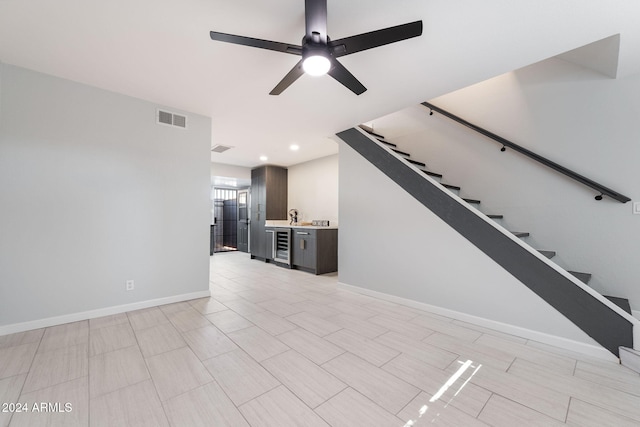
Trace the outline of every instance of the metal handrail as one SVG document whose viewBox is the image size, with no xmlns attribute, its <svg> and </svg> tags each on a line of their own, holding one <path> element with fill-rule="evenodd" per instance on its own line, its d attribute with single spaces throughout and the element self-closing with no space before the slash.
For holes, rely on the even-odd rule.
<svg viewBox="0 0 640 427">
<path fill-rule="evenodd" d="M 506 139 L 499 136 L 485 129 L 471 123 L 455 115 L 428 102 L 423 102 L 422 105 L 459 123 L 487 137 L 496 141 L 502 145 L 501 151 L 505 151 L 506 147 L 518 152 L 542 164 L 599 192 L 595 199 L 600 201 L 605 195 L 622 203 L 626 203 L 632 199 L 611 189 L 550 160 Z"/>
</svg>

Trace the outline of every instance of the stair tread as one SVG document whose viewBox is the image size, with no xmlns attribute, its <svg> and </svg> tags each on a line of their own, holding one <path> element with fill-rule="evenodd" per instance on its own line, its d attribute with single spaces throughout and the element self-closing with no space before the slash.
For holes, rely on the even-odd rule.
<svg viewBox="0 0 640 427">
<path fill-rule="evenodd" d="M 396 153 L 406 157 L 410 157 L 410 154 L 402 151 L 395 148 L 391 149 Z"/>
<path fill-rule="evenodd" d="M 591 277 L 591 274 L 589 273 L 585 273 L 572 271 L 568 271 L 569 273 L 573 275 L 581 281 L 585 283 L 586 284 L 588 283 Z"/>
<path fill-rule="evenodd" d="M 397 146 L 396 144 L 392 143 L 389 142 L 379 138 L 377 138 L 378 141 L 392 148 L 396 148 Z"/>
<path fill-rule="evenodd" d="M 607 295 L 603 295 L 604 297 L 608 299 L 626 312 L 630 314 L 632 314 L 632 312 L 630 306 L 629 300 L 624 298 L 608 296 Z"/>
<path fill-rule="evenodd" d="M 528 232 L 524 232 L 512 231 L 511 233 L 515 235 L 517 237 L 526 237 L 530 235 L 530 233 Z"/>
<path fill-rule="evenodd" d="M 410 159 L 405 159 L 409 162 L 415 165 L 423 167 L 426 167 L 426 165 L 425 163 Z"/>
<path fill-rule="evenodd" d="M 458 186 L 448 184 L 444 183 L 440 184 L 442 185 L 446 188 L 453 190 L 460 190 L 462 189 Z"/>
<path fill-rule="evenodd" d="M 554 257 L 556 254 L 556 252 L 555 251 L 539 250 L 537 251 L 546 257 L 549 258 L 549 259 Z"/>
<path fill-rule="evenodd" d="M 438 178 L 442 178 L 443 176 L 443 175 L 433 172 L 423 169 L 422 170 L 423 172 L 428 175 L 434 177 Z"/>
<path fill-rule="evenodd" d="M 376 133 L 369 128 L 368 126 L 360 125 L 359 124 L 359 128 L 372 135 L 380 139 L 384 139 L 384 136 L 381 135 Z"/>
<path fill-rule="evenodd" d="M 475 204 L 479 204 L 481 203 L 480 200 L 472 199 L 468 198 L 464 198 L 462 199 L 468 203 Z"/>
</svg>

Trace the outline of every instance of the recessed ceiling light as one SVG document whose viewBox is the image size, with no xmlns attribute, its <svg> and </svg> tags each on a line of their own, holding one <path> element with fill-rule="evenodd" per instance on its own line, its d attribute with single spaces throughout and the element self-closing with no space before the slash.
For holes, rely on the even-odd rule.
<svg viewBox="0 0 640 427">
<path fill-rule="evenodd" d="M 300 147 L 296 144 L 293 144 L 289 146 L 290 150 L 295 151 L 299 150 Z"/>
<path fill-rule="evenodd" d="M 263 155 L 264 156 L 260 156 L 260 160 L 263 161 L 267 161 L 268 159 L 268 157 Z"/>
</svg>

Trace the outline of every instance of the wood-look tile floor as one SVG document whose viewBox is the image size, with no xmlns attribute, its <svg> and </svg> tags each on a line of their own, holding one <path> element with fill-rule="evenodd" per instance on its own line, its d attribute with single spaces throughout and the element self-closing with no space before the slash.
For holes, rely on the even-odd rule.
<svg viewBox="0 0 640 427">
<path fill-rule="evenodd" d="M 246 253 L 225 253 L 212 256 L 211 297 L 0 337 L 0 427 L 11 426 L 278 426 L 488 426 L 640 426 L 640 375 L 614 363 L 606 362 L 415 309 L 336 289 L 337 275 L 316 276 L 250 260 Z"/>
</svg>

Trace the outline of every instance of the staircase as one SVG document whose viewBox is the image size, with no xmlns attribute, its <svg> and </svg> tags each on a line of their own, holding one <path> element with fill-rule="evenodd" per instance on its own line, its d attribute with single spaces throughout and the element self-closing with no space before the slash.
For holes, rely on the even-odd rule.
<svg viewBox="0 0 640 427">
<path fill-rule="evenodd" d="M 459 196 L 461 192 L 461 187 L 442 182 L 443 175 L 427 170 L 425 163 L 412 159 L 411 154 L 398 149 L 397 145 L 386 140 L 384 136 L 377 134 L 369 127 L 362 125 L 359 127 L 371 135 L 375 137 L 378 141 L 387 146 L 394 152 L 411 164 L 416 166 L 426 174 L 437 180 L 446 189 Z M 626 312 L 632 314 L 629 301 L 623 298 L 604 295 L 603 296 L 608 299 Z M 568 270 L 568 272 L 587 285 L 591 278 L 590 273 L 572 271 Z M 481 201 L 476 199 L 462 197 L 463 200 L 475 208 L 480 209 Z M 537 249 L 540 253 L 549 259 L 555 257 L 557 253 L 555 251 L 543 250 Z M 510 231 L 513 235 L 519 238 L 530 237 L 530 232 L 514 231 Z M 504 216 L 500 214 L 484 214 L 489 218 L 495 220 L 503 220 Z"/>
<path fill-rule="evenodd" d="M 507 261 L 491 246 L 504 245 L 504 241 L 500 244 L 475 241 L 463 232 L 458 230 L 473 243 L 518 278 L 526 285 L 615 355 L 627 359 L 634 354 L 640 358 L 640 352 L 627 348 L 633 346 L 633 336 L 640 331 L 640 327 L 633 331 L 632 325 L 640 324 L 631 315 L 629 301 L 623 298 L 608 296 L 603 297 L 615 305 L 605 303 L 594 290 L 586 290 L 573 280 L 556 272 L 556 278 L 552 281 L 548 271 L 539 267 L 537 274 L 541 277 L 533 277 L 532 271 L 522 272 L 519 267 L 507 266 L 512 260 Z M 462 191 L 459 186 L 444 182 L 442 174 L 429 170 L 424 162 L 413 159 L 410 153 L 401 150 L 394 144 L 364 125 L 359 127 L 367 133 L 381 145 L 387 147 L 398 160 L 414 167 L 434 180 L 447 191 L 459 197 L 470 206 L 501 227 L 504 217 L 498 213 L 488 213 L 482 212 L 480 200 L 459 196 Z M 400 183 L 403 178 L 397 178 L 403 172 L 390 170 L 389 160 L 380 161 L 382 153 L 369 153 L 370 148 L 366 148 L 355 134 L 349 132 L 353 131 L 359 133 L 363 138 L 370 139 L 360 132 L 352 128 L 337 135 L 410 193 L 413 191 Z M 574 277 L 586 285 L 591 277 L 590 273 L 567 271 Z M 538 253 L 547 259 L 552 259 L 557 254 L 554 250 L 538 249 Z M 523 240 L 526 246 L 526 239 L 530 234 L 524 231 L 510 231 L 511 235 Z M 423 204 L 455 228 L 445 217 L 421 200 Z M 550 284 L 555 280 L 557 289 Z M 551 289 L 541 289 L 545 286 L 551 286 Z M 554 270 L 563 270 L 555 265 Z M 424 185 L 430 181 L 422 179 Z M 637 362 L 632 362 L 629 366 L 636 364 L 640 366 Z M 446 210 L 449 216 L 450 205 Z M 626 329 L 621 334 L 620 328 Z M 411 194 L 418 199 L 417 194 Z M 417 185 L 412 183 L 409 187 Z"/>
</svg>

